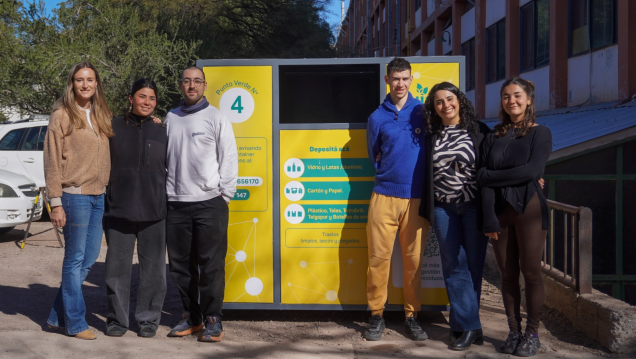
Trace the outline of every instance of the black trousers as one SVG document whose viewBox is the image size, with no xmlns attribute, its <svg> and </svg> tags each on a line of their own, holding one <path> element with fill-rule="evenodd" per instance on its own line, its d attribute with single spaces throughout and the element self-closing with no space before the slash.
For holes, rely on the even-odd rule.
<svg viewBox="0 0 636 359">
<path fill-rule="evenodd" d="M 541 260 L 546 239 L 547 231 L 542 229 L 542 213 L 541 206 L 537 193 L 527 205 L 523 214 L 517 213 L 510 204 L 506 204 L 504 212 L 498 215 L 501 228 L 498 240 L 491 241 L 499 268 L 502 275 L 502 291 L 503 303 L 508 320 L 509 330 L 521 332 L 521 322 L 520 305 L 521 299 L 519 279 L 519 272 L 523 273 L 527 308 L 527 315 L 526 332 L 532 334 L 538 334 L 540 320 L 543 312 L 544 298 L 544 285 L 541 267 Z"/>
<path fill-rule="evenodd" d="M 170 273 L 179 291 L 185 311 L 190 313 L 191 319 L 194 325 L 201 324 L 203 318 L 213 315 L 222 316 L 222 310 L 225 286 L 225 259 L 228 245 L 227 234 L 229 215 L 228 205 L 220 195 L 209 200 L 200 202 L 168 202 L 167 227 L 167 243 Z"/>
<path fill-rule="evenodd" d="M 150 222 L 135 222 L 114 218 L 105 218 L 105 233 L 108 247 L 105 264 L 105 276 L 109 313 L 107 317 L 107 324 L 114 322 L 119 325 L 128 328 L 129 324 L 129 312 L 132 260 L 136 242 L 139 262 L 139 280 L 135 313 L 135 317 L 140 327 L 150 326 L 156 329 L 159 324 L 163 304 L 166 292 L 166 239 L 165 220 Z"/>
</svg>

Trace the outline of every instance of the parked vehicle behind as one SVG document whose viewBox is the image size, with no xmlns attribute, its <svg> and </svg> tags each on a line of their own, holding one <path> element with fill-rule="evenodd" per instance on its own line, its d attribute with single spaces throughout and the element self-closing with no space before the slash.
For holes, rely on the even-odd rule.
<svg viewBox="0 0 636 359">
<path fill-rule="evenodd" d="M 38 220 L 42 217 L 43 201 L 38 201 L 33 211 L 33 205 L 38 192 L 38 188 L 32 179 L 27 177 L 3 170 L 0 170 L 0 235 L 8 232 L 17 225 L 27 222 L 33 214 L 33 220 Z"/>
<path fill-rule="evenodd" d="M 48 127 L 48 115 L 32 115 L 29 118 L 17 121 L 0 123 L 0 170 L 3 170 L 31 178 L 37 187 L 45 187 L 44 171 L 43 166 L 43 153 L 44 141 Z"/>
</svg>

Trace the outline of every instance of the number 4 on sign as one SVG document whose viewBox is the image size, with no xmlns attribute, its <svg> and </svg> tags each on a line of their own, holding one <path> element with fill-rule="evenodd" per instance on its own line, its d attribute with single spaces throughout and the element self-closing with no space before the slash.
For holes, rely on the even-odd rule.
<svg viewBox="0 0 636 359">
<path fill-rule="evenodd" d="M 241 96 L 238 96 L 231 106 L 231 110 L 232 110 L 238 111 L 239 115 L 243 111 L 244 107 L 242 107 L 241 102 Z"/>
</svg>

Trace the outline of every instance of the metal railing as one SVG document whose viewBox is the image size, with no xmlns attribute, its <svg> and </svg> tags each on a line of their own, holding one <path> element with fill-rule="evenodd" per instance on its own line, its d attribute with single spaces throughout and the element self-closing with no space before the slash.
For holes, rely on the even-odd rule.
<svg viewBox="0 0 636 359">
<path fill-rule="evenodd" d="M 587 294 L 592 292 L 592 211 L 586 207 L 577 207 L 553 201 L 548 200 L 550 219 L 550 227 L 544 249 L 542 267 L 544 273 L 565 285 L 573 288 L 581 294 Z M 555 234 L 556 211 L 563 212 L 563 258 L 562 269 L 555 268 L 555 246 L 556 238 Z"/>
</svg>

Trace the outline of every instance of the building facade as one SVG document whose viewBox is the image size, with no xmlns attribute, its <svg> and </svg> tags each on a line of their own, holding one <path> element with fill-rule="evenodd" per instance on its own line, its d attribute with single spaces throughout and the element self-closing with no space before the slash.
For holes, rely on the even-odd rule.
<svg viewBox="0 0 636 359">
<path fill-rule="evenodd" d="M 631 259 L 636 249 L 636 222 L 630 219 L 636 216 L 636 83 L 636 0 L 350 0 L 339 30 L 337 45 L 340 57 L 464 55 L 466 59 L 465 93 L 473 103 L 479 116 L 492 126 L 497 122 L 500 99 L 499 91 L 504 80 L 518 75 L 535 83 L 535 102 L 538 112 L 538 123 L 549 127 L 553 134 L 553 151 L 545 171 L 545 194 L 550 199 L 576 206 L 590 207 L 593 213 L 593 285 L 597 289 L 636 306 L 636 262 Z M 562 256 L 563 238 L 553 250 Z"/>
<path fill-rule="evenodd" d="M 349 0 L 338 35 L 337 44 L 340 57 L 465 55 L 466 59 L 466 93 L 473 102 L 479 116 L 483 118 L 497 117 L 500 86 L 506 78 L 520 76 L 533 81 L 536 87 L 536 103 L 538 111 L 608 102 L 629 98 L 636 93 L 636 1 L 628 0 Z"/>
</svg>

